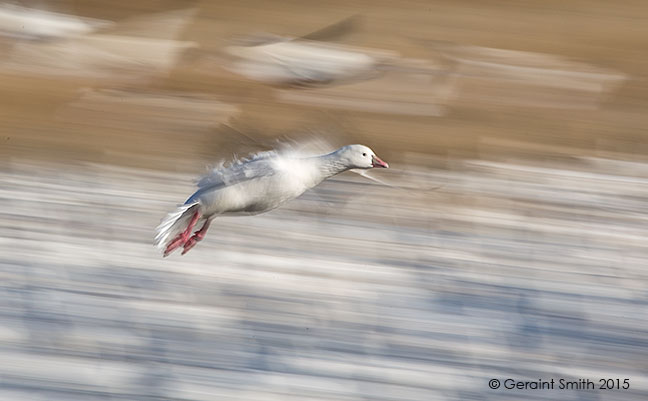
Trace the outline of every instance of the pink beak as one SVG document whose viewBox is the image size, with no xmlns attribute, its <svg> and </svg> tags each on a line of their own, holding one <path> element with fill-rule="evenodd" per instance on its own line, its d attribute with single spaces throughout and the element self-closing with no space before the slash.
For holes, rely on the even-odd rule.
<svg viewBox="0 0 648 401">
<path fill-rule="evenodd" d="M 389 167 L 388 163 L 385 162 L 375 155 L 373 155 L 372 158 L 372 165 L 375 169 L 375 167 L 387 168 Z"/>
</svg>

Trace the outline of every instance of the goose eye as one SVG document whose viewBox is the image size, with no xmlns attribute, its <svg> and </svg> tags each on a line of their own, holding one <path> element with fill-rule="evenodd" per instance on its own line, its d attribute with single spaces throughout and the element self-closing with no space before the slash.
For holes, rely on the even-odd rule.
<svg viewBox="0 0 648 401">
<path fill-rule="evenodd" d="M 365 153 L 362 154 L 364 158 L 365 157 L 368 155 Z"/>
</svg>

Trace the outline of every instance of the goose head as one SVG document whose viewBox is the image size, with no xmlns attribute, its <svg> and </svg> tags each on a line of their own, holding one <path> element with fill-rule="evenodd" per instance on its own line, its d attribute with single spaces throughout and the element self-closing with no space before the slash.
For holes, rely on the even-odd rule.
<svg viewBox="0 0 648 401">
<path fill-rule="evenodd" d="M 370 169 L 375 167 L 386 168 L 390 166 L 378 157 L 369 147 L 362 145 L 356 144 L 354 145 L 349 145 L 342 148 L 338 151 L 338 156 L 352 169 Z"/>
</svg>

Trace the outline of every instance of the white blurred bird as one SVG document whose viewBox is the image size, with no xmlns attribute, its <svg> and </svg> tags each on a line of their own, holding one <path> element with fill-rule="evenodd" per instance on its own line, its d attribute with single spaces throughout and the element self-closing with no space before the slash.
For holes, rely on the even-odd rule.
<svg viewBox="0 0 648 401">
<path fill-rule="evenodd" d="M 26 8 L 10 4 L 2 4 L 0 7 L 0 36 L 8 36 L 14 38 L 32 40 L 47 40 L 64 39 L 91 33 L 98 29 L 105 28 L 113 24 L 111 21 L 100 20 L 59 13 L 50 12 L 36 9 Z"/>
<path fill-rule="evenodd" d="M 227 167 L 218 167 L 197 182 L 199 188 L 184 204 L 168 215 L 156 229 L 155 245 L 167 256 L 178 248 L 183 247 L 183 255 L 203 239 L 213 218 L 219 215 L 254 215 L 269 211 L 299 196 L 328 178 L 351 169 L 370 169 L 376 167 L 388 168 L 388 164 L 383 161 L 369 148 L 363 145 L 347 145 L 331 153 L 318 156 L 306 157 L 289 153 L 273 151 L 260 153 L 249 159 L 236 161 Z M 200 222 L 204 222 L 201 228 L 194 233 L 194 228 Z"/>
<path fill-rule="evenodd" d="M 134 82 L 141 85 L 144 79 L 167 72 L 175 66 L 184 50 L 198 46 L 194 42 L 178 40 L 179 35 L 195 14 L 195 9 L 175 10 L 130 18 L 110 25 L 110 30 L 96 31 L 95 27 L 104 26 L 97 22 L 93 25 L 83 22 L 62 24 L 59 20 L 49 16 L 51 24 L 42 23 L 30 13 L 24 18 L 31 18 L 29 23 L 18 19 L 10 23 L 11 15 L 0 7 L 0 36 L 16 31 L 25 23 L 25 32 L 20 31 L 21 35 L 32 39 L 27 42 L 15 43 L 0 60 L 0 73 L 4 73 L 33 76 L 53 76 L 72 79 L 77 84 L 84 82 L 93 86 L 115 82 Z"/>
<path fill-rule="evenodd" d="M 375 79 L 390 71 L 413 74 L 439 75 L 438 68 L 430 65 L 411 62 L 400 57 L 398 52 L 393 51 L 355 47 L 333 43 L 330 41 L 347 34 L 355 29 L 360 17 L 356 15 L 319 30 L 300 37 L 286 37 L 269 34 L 257 34 L 233 39 L 231 45 L 226 47 L 224 51 L 230 61 L 225 68 L 232 72 L 268 84 L 283 87 L 310 87 L 329 86 Z"/>
</svg>

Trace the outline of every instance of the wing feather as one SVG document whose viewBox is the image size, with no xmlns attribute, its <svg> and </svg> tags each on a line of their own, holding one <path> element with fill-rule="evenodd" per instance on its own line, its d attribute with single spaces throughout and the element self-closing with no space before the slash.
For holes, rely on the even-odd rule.
<svg viewBox="0 0 648 401">
<path fill-rule="evenodd" d="M 276 174 L 277 170 L 274 161 L 279 155 L 276 151 L 269 151 L 255 154 L 247 158 L 238 159 L 226 166 L 222 164 L 214 168 L 207 174 L 201 177 L 196 183 L 199 189 L 184 203 L 187 204 L 194 202 L 204 193 L 218 188 L 227 186 L 242 182 Z"/>
</svg>

